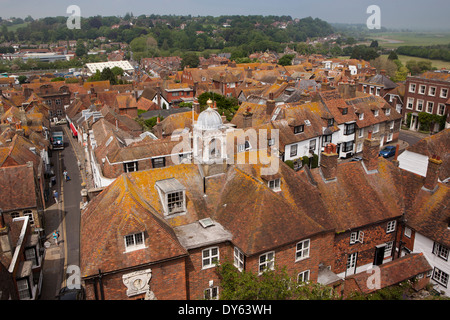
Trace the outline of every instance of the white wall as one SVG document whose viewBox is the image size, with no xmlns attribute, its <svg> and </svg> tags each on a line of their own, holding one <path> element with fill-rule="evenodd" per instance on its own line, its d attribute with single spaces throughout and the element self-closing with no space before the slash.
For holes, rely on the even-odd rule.
<svg viewBox="0 0 450 320">
<path fill-rule="evenodd" d="M 414 247 L 413 253 L 423 253 L 427 260 L 434 270 L 435 267 L 450 275 L 450 262 L 443 259 L 437 256 L 432 253 L 433 245 L 434 241 L 416 232 L 415 234 Z M 447 288 L 439 284 L 431 278 L 430 282 L 435 285 L 435 289 L 438 291 L 444 291 L 446 296 L 450 296 L 450 280 Z"/>
</svg>

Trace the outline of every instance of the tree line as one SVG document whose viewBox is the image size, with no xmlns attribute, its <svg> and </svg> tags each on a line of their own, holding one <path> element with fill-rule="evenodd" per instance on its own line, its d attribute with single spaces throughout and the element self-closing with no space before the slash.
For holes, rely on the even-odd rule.
<svg viewBox="0 0 450 320">
<path fill-rule="evenodd" d="M 450 61 L 450 44 L 446 45 L 442 45 L 422 46 L 401 46 L 397 48 L 397 54 L 425 58 L 433 60 L 437 60 Z"/>
</svg>

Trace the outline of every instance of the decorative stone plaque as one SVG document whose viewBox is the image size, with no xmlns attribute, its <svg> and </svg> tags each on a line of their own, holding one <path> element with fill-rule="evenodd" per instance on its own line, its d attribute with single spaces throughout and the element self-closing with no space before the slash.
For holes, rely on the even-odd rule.
<svg viewBox="0 0 450 320">
<path fill-rule="evenodd" d="M 127 287 L 127 292 L 126 292 L 129 297 L 140 294 L 149 292 L 149 282 L 151 278 L 151 269 L 144 270 L 138 271 L 123 275 L 122 277 L 124 285 Z"/>
</svg>

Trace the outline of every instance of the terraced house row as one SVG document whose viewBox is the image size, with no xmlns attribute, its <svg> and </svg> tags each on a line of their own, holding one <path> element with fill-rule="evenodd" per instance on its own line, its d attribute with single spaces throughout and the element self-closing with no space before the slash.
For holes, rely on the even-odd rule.
<svg viewBox="0 0 450 320">
<path fill-rule="evenodd" d="M 399 168 L 396 161 L 391 162 L 379 157 L 380 139 L 370 134 L 363 141 L 363 161 L 338 164 L 337 145 L 329 143 L 321 154 L 321 163 L 319 168 L 294 171 L 275 156 L 280 168 L 276 173 L 268 175 L 262 174 L 263 164 L 233 164 L 189 163 L 135 172 L 123 173 L 90 202 L 82 212 L 80 257 L 82 278 L 89 299 L 213 299 L 220 297 L 220 281 L 216 271 L 216 263 L 230 259 L 238 269 L 258 273 L 285 266 L 294 281 L 311 281 L 331 286 L 345 296 L 351 291 L 370 292 L 375 289 L 367 285 L 367 267 L 380 266 L 381 286 L 385 287 L 411 278 L 420 279 L 415 285 L 422 287 L 431 281 L 446 290 L 448 270 L 431 265 L 424 252 L 415 250 L 411 235 L 422 235 L 432 221 L 447 221 L 450 217 L 447 207 L 449 186 L 439 181 L 437 173 L 442 165 L 442 160 L 430 159 L 430 171 L 425 178 Z M 203 128 L 219 127 L 223 124 L 219 115 L 207 110 L 208 118 L 200 114 L 196 124 Z M 441 246 L 448 249 L 448 231 L 443 230 L 445 237 L 436 242 Z M 422 215 L 429 218 L 421 224 L 408 225 L 408 221 L 421 220 Z M 246 150 L 248 159 L 256 150 Z"/>
</svg>

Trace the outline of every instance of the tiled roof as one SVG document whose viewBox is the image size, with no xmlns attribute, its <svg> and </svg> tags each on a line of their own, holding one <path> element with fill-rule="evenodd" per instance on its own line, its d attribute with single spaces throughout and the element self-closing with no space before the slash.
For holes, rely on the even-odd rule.
<svg viewBox="0 0 450 320">
<path fill-rule="evenodd" d="M 20 165 L 4 167 L 0 167 L 0 183 L 1 187 L 0 196 L 0 208 L 6 211 L 18 210 L 28 208 L 33 208 L 37 207 L 37 200 L 36 195 L 37 193 L 35 184 L 33 166 L 24 165 Z"/>
<path fill-rule="evenodd" d="M 87 276 L 97 274 L 99 268 L 104 272 L 131 267 L 184 255 L 186 251 L 178 241 L 173 230 L 168 224 L 151 205 L 133 182 L 124 174 L 117 179 L 106 189 L 92 201 L 89 209 L 82 212 L 81 225 L 80 257 L 82 276 Z M 125 235 L 146 231 L 145 242 L 146 250 L 141 250 L 125 253 L 124 240 Z M 119 205 L 122 209 L 117 211 Z"/>
<path fill-rule="evenodd" d="M 350 281 L 354 280 L 357 284 L 358 288 L 364 293 L 371 293 L 379 289 L 382 289 L 399 283 L 412 278 L 418 274 L 422 274 L 432 269 L 431 267 L 422 253 L 417 253 L 413 254 L 410 254 L 387 263 L 378 266 L 380 271 L 380 288 L 376 288 L 374 283 L 372 287 L 367 285 L 371 281 L 370 277 L 374 274 L 370 272 L 363 272 L 346 277 L 346 281 Z"/>
</svg>

